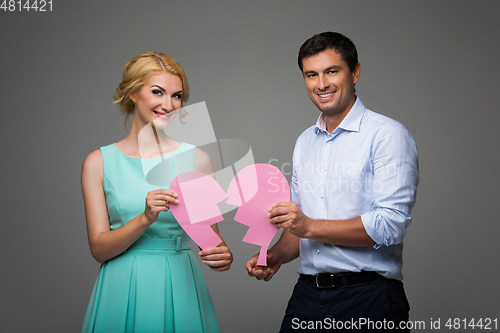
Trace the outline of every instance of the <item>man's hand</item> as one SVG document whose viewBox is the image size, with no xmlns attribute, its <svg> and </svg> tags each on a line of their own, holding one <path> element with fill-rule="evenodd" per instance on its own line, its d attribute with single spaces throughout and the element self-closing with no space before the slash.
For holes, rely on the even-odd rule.
<svg viewBox="0 0 500 333">
<path fill-rule="evenodd" d="M 255 277 L 259 280 L 269 281 L 280 268 L 282 263 L 277 252 L 271 249 L 267 254 L 267 262 L 268 266 L 257 266 L 257 263 L 259 254 L 254 255 L 246 264 L 245 266 L 248 272 L 248 276 Z"/>
<path fill-rule="evenodd" d="M 307 237 L 312 220 L 306 216 L 298 206 L 298 205 L 292 202 L 280 202 L 269 209 L 270 213 L 269 214 L 270 223 L 274 225 L 279 228 L 284 228 L 290 231 L 295 236 L 303 238 L 307 238 Z"/>
</svg>

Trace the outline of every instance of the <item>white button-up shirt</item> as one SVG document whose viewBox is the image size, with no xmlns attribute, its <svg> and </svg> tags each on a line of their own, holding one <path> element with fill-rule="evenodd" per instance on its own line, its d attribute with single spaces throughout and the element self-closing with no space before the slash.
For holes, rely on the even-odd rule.
<svg viewBox="0 0 500 333">
<path fill-rule="evenodd" d="M 410 212 L 415 202 L 417 185 L 419 181 L 417 147 L 412 137 L 405 127 L 396 121 L 365 108 L 358 97 L 355 104 L 341 123 L 331 134 L 326 131 L 326 126 L 321 115 L 315 125 L 305 130 L 297 140 L 293 155 L 292 201 L 298 204 L 306 215 L 312 219 L 333 220 L 343 220 L 360 216 L 367 233 L 376 244 L 375 246 L 359 247 L 338 246 L 310 239 L 300 239 L 300 264 L 299 273 L 314 275 L 323 272 L 339 273 L 344 272 L 375 271 L 386 277 L 401 280 L 402 254 L 403 246 L 402 242 L 411 219 Z"/>
</svg>

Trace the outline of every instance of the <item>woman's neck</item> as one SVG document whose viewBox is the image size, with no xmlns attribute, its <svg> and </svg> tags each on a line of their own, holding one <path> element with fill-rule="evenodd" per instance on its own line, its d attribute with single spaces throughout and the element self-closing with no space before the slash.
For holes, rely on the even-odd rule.
<svg viewBox="0 0 500 333">
<path fill-rule="evenodd" d="M 147 124 L 140 129 L 137 123 L 133 121 L 129 133 L 125 139 L 117 143 L 121 151 L 122 151 L 128 155 L 140 158 L 152 158 L 168 154 L 178 149 L 181 143 L 167 136 L 163 130 L 155 127 L 153 123 Z"/>
</svg>

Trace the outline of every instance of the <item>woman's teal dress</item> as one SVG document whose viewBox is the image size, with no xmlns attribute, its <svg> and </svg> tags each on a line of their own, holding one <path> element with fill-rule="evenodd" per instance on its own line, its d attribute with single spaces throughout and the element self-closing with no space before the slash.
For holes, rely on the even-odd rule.
<svg viewBox="0 0 500 333">
<path fill-rule="evenodd" d="M 92 293 L 81 332 L 100 332 L 104 333 L 125 332 L 142 332 L 146 333 L 165 332 L 189 333 L 204 332 L 219 332 L 218 322 L 209 292 L 199 266 L 191 250 L 190 239 L 169 211 L 160 213 L 158 218 L 134 244 L 123 253 L 103 263 L 99 271 Z M 104 168 L 103 184 L 111 230 L 117 229 L 144 211 L 147 192 L 163 187 L 150 185 L 145 179 L 145 172 L 162 160 L 154 159 L 147 160 L 130 157 L 117 150 L 116 145 L 112 144 L 101 148 Z M 194 146 L 184 143 L 170 157 L 177 155 L 183 158 L 171 158 L 172 164 L 165 172 L 167 178 L 172 179 L 181 172 L 194 171 Z"/>
</svg>

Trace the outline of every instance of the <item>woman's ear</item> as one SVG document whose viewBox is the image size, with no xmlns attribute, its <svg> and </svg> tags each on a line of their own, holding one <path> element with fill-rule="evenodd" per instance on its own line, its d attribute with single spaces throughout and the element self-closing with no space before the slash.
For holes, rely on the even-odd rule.
<svg viewBox="0 0 500 333">
<path fill-rule="evenodd" d="M 130 93 L 128 97 L 129 97 L 129 98 L 134 104 L 136 103 L 136 99 L 135 92 L 131 93 Z"/>
</svg>

